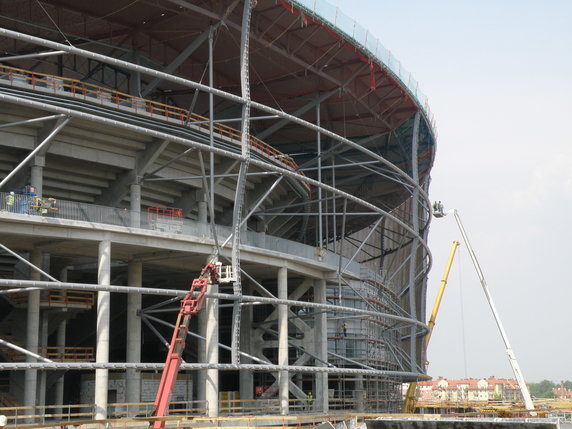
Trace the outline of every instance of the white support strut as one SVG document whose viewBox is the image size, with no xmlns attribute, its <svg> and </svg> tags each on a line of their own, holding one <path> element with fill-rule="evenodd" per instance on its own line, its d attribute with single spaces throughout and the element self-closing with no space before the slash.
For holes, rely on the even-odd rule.
<svg viewBox="0 0 572 429">
<path fill-rule="evenodd" d="M 457 209 L 453 209 L 445 213 L 441 212 L 441 216 L 447 214 L 453 214 L 469 253 L 489 305 L 493 314 L 495 321 L 500 332 L 513 373 L 518 383 L 524 401 L 525 407 L 528 411 L 534 411 L 534 405 L 529 391 L 519 366 L 514 352 L 510 344 L 507 336 L 487 285 L 485 278 L 474 251 L 471 245 L 458 213 Z M 536 415 L 536 413 L 531 412 L 531 415 Z"/>
</svg>

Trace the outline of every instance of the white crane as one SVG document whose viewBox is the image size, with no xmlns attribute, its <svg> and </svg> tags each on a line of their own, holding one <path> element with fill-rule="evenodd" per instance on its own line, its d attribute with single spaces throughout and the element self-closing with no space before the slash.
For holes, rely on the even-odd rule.
<svg viewBox="0 0 572 429">
<path fill-rule="evenodd" d="M 537 414 L 534 411 L 534 405 L 529 391 L 517 361 L 516 356 L 510 344 L 507 336 L 489 290 L 483 273 L 473 249 L 470 243 L 467 235 L 460 218 L 458 211 L 454 208 L 444 213 L 442 202 L 436 202 L 433 206 L 433 214 L 435 218 L 440 218 L 450 214 L 453 214 L 471 258 L 487 300 L 492 312 L 501 335 L 512 370 L 517 381 L 524 401 L 525 407 L 533 417 Z"/>
</svg>

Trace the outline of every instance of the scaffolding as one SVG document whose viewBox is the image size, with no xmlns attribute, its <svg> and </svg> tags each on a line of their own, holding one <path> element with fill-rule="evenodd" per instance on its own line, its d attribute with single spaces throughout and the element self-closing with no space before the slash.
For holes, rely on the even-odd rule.
<svg viewBox="0 0 572 429">
<path fill-rule="evenodd" d="M 49 39 L 35 24 L 0 30 L 9 52 L 21 52 L 9 66 L 0 66 L 1 129 L 16 136 L 33 135 L 33 141 L 11 146 L 1 153 L 0 231 L 12 253 L 3 260 L 0 296 L 27 294 L 26 349 L 33 356 L 41 346 L 59 356 L 84 339 L 56 299 L 82 292 L 97 292 L 98 304 L 82 322 L 97 350 L 92 362 L 18 362 L 0 365 L 25 380 L 22 395 L 32 421 L 36 403 L 46 407 L 50 371 L 68 371 L 91 404 L 90 415 L 103 419 L 111 412 L 109 391 L 125 392 L 125 402 L 140 402 L 142 385 L 149 391 L 154 380 L 141 377 L 162 367 L 165 332 L 172 331 L 172 310 L 185 291 L 183 285 L 211 259 L 225 264 L 224 278 L 233 279 L 233 287 L 215 284 L 206 295 L 205 310 L 189 328 L 183 368 L 193 385 L 180 395 L 199 400 L 200 413 L 213 417 L 239 409 L 228 404 L 233 400 L 248 403 L 249 410 L 266 407 L 274 414 L 327 412 L 331 410 L 396 413 L 401 407 L 401 382 L 423 379 L 424 293 L 432 256 L 426 243 L 431 209 L 427 193 L 435 146 L 435 130 L 428 106 L 412 77 L 386 58 L 378 42 L 348 34 L 342 21 L 330 22 L 330 16 L 297 1 L 271 2 L 252 13 L 255 2 L 222 1 L 220 7 L 183 5 L 172 13 L 170 28 L 201 28 L 201 33 L 177 38 L 160 31 L 151 35 L 139 23 L 167 12 L 155 5 L 135 5 L 125 19 L 126 27 L 141 28 L 150 45 L 118 55 L 104 43 L 95 51 Z M 23 194 L 10 211 L 5 192 L 15 183 L 26 183 L 28 176 L 39 192 Z M 68 25 L 83 15 L 72 5 L 61 9 L 62 34 L 74 33 Z M 56 406 L 71 400 L 62 379 L 53 385 Z M 45 288 L 54 299 L 51 319 L 42 305 Z M 410 95 L 393 100 L 377 81 Z M 18 256 L 36 267 L 28 276 L 20 275 Z M 318 36 L 325 52 L 316 52 L 306 43 Z M 302 15 L 305 23 L 295 34 L 288 30 Z M 37 68 L 28 67 L 30 59 L 42 58 Z M 41 273 L 44 264 L 59 273 Z M 89 27 L 87 38 L 102 34 Z M 7 8 L 6 16 L 17 15 L 19 10 Z M 126 342 L 117 338 L 124 325 Z M 164 62 L 164 67 L 150 68 L 145 65 Z M 342 69 L 344 79 L 329 72 Z M 104 17 L 101 25 L 114 22 Z"/>
</svg>

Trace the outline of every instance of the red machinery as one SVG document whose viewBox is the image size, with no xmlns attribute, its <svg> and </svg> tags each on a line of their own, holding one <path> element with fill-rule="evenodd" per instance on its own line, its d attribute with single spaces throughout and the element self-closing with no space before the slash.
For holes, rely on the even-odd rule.
<svg viewBox="0 0 572 429">
<path fill-rule="evenodd" d="M 202 270 L 198 278 L 194 279 L 190 289 L 181 302 L 181 307 L 177 320 L 159 387 L 155 401 L 153 417 L 163 417 L 167 414 L 172 392 L 176 382 L 177 376 L 182 359 L 182 354 L 185 348 L 187 332 L 192 315 L 196 314 L 201 310 L 205 296 L 206 290 L 209 283 L 216 283 L 218 279 L 217 264 L 210 262 Z M 165 420 L 155 420 L 151 426 L 155 429 L 159 429 L 165 426 Z M 198 295 L 193 297 L 196 291 Z"/>
</svg>

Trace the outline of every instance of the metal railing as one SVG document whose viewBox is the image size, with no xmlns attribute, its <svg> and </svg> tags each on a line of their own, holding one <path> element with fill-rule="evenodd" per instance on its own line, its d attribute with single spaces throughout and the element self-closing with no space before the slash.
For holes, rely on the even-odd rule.
<svg viewBox="0 0 572 429">
<path fill-rule="evenodd" d="M 45 213 L 41 210 L 36 210 L 32 204 L 27 202 L 26 197 L 36 201 L 36 197 L 20 194 L 16 194 L 14 199 L 19 201 L 19 204 L 8 205 L 9 193 L 0 192 L 0 212 L 11 213 L 26 216 L 57 220 L 63 219 L 126 227 L 132 227 L 164 233 L 196 237 L 203 240 L 211 238 L 211 231 L 209 225 L 189 219 L 183 219 L 177 220 L 176 228 L 169 228 L 167 231 L 162 223 L 150 222 L 146 213 L 117 208 L 64 200 L 53 200 L 50 210 Z M 329 252 L 317 252 L 315 247 L 289 240 L 248 230 L 246 234 L 241 234 L 241 245 L 284 253 L 296 258 L 318 261 L 330 266 L 338 267 L 340 255 Z M 216 225 L 216 231 L 219 242 L 223 242 L 233 231 L 231 226 Z M 360 276 L 360 264 L 354 260 L 349 265 L 346 271 L 356 276 Z M 343 266 L 349 262 L 348 258 L 342 257 Z"/>
<path fill-rule="evenodd" d="M 86 424 L 95 418 L 95 404 L 67 404 L 60 405 L 0 407 L 0 413 L 8 418 L 8 426 L 16 427 L 36 423 L 81 423 Z M 280 415 L 280 400 L 276 398 L 259 398 L 251 400 L 233 399 L 222 399 L 218 401 L 219 416 L 247 415 L 256 416 Z M 154 402 L 142 402 L 140 403 L 110 403 L 107 407 L 107 420 L 117 419 L 134 418 L 142 420 L 153 416 Z M 208 401 L 171 401 L 169 408 L 167 420 L 179 418 L 203 416 L 207 414 L 208 408 Z M 312 399 L 289 399 L 289 414 L 291 415 L 318 412 L 316 400 Z M 336 399 L 329 399 L 336 404 L 334 409 L 350 409 L 355 405 L 355 401 L 348 398 L 342 402 Z"/>
<path fill-rule="evenodd" d="M 94 292 L 64 290 L 47 290 L 40 293 L 40 302 L 41 306 L 65 308 L 91 308 L 94 303 Z M 18 293 L 12 293 L 4 295 L 4 298 L 9 300 L 14 305 L 20 305 L 28 303 L 28 293 L 24 292 Z M 1 289 L 6 289 L 3 286 Z"/>
<path fill-rule="evenodd" d="M 38 354 L 53 361 L 62 362 L 94 362 L 94 347 L 67 347 L 49 346 L 47 347 L 38 347 Z"/>
<path fill-rule="evenodd" d="M 75 79 L 34 72 L 23 69 L 0 65 L 0 83 L 6 83 L 12 86 L 44 92 L 58 96 L 64 96 L 123 110 L 127 110 L 133 113 L 173 123 L 205 133 L 210 133 L 210 123 L 209 119 L 185 109 L 130 95 L 122 92 L 91 84 Z M 297 171 L 299 167 L 293 158 L 254 136 L 250 136 L 250 143 L 251 149 L 290 170 L 295 171 L 302 176 L 306 176 L 303 172 Z M 241 131 L 227 125 L 214 122 L 213 127 L 214 132 L 217 137 L 234 143 L 240 147 Z M 310 186 L 304 182 L 304 186 L 310 193 Z"/>
</svg>

